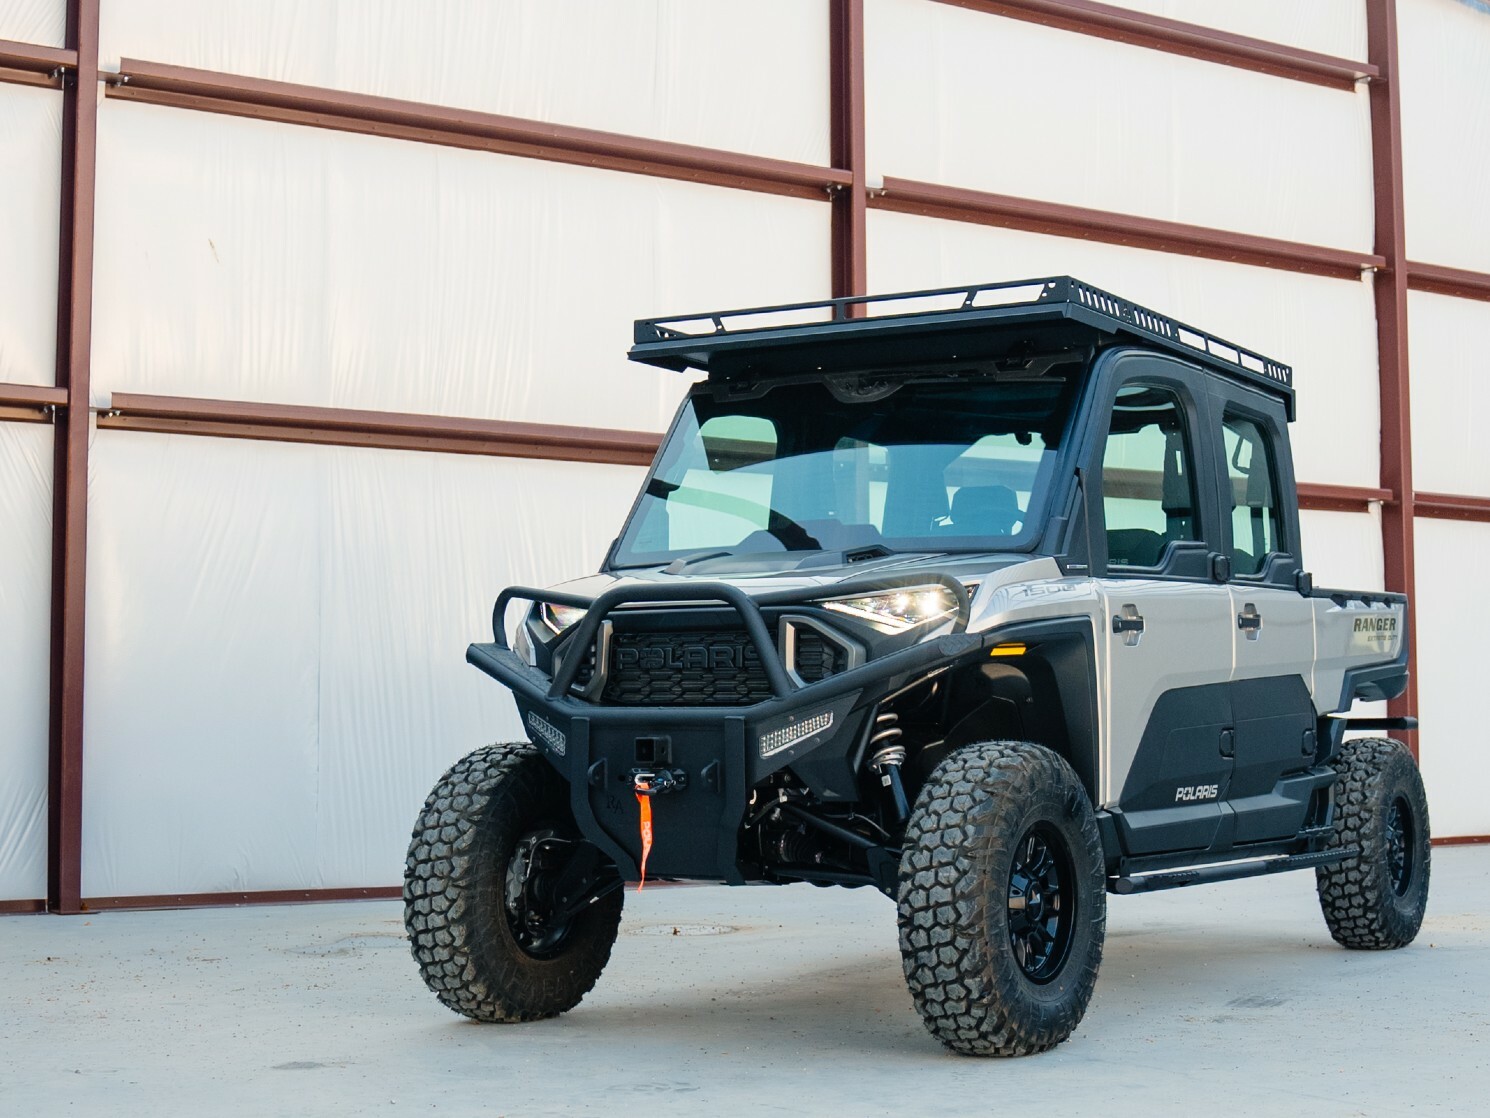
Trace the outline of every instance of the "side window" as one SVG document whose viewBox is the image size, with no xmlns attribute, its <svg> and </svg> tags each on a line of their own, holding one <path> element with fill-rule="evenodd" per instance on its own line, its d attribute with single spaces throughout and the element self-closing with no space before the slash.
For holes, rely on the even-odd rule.
<svg viewBox="0 0 1490 1118">
<path fill-rule="evenodd" d="M 1265 430 L 1254 421 L 1228 413 L 1223 420 L 1223 444 L 1227 462 L 1232 544 L 1231 556 L 1233 573 L 1245 576 L 1260 574 L 1268 553 L 1283 550 L 1276 496 L 1274 457 L 1271 442 Z"/>
<path fill-rule="evenodd" d="M 1102 490 L 1109 563 L 1119 567 L 1157 568 L 1169 543 L 1199 539 L 1193 455 L 1186 436 L 1184 412 L 1177 394 L 1167 389 L 1145 385 L 1129 385 L 1120 389 L 1115 401 L 1103 459 Z"/>
</svg>

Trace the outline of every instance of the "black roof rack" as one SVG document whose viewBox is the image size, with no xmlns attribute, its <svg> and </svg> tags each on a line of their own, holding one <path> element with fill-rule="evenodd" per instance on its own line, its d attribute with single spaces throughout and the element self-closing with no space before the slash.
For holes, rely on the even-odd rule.
<svg viewBox="0 0 1490 1118">
<path fill-rule="evenodd" d="M 1123 337 L 1170 352 L 1283 398 L 1293 419 L 1294 397 L 1291 367 L 1072 278 L 1064 276 L 637 320 L 630 359 L 678 371 L 693 367 L 717 377 L 809 366 L 843 368 L 917 360 L 938 361 L 991 355 L 999 351 L 992 338 L 1021 340 L 1068 346 L 1101 344 Z"/>
</svg>

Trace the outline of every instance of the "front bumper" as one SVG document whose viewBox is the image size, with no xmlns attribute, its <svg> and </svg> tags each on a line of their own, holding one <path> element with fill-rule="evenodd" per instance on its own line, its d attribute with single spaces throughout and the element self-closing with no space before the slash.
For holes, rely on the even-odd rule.
<svg viewBox="0 0 1490 1118">
<path fill-rule="evenodd" d="M 494 615 L 494 642 L 470 645 L 466 660 L 511 689 L 531 739 L 569 783 L 571 809 L 582 834 L 612 858 L 628 880 L 637 878 L 640 844 L 634 774 L 663 768 L 681 777 L 681 787 L 653 799 L 654 845 L 647 868 L 650 875 L 742 883 L 748 878 L 739 861 L 738 840 L 751 788 L 788 765 L 825 800 L 858 800 L 857 773 L 869 719 L 879 698 L 930 670 L 982 654 L 984 638 L 954 631 L 896 651 L 812 684 L 795 684 L 783 667 L 760 612 L 760 604 L 783 604 L 789 597 L 752 599 L 731 585 L 683 585 L 675 587 L 631 587 L 582 602 L 548 592 L 516 588 L 503 592 Z M 747 706 L 607 706 L 588 701 L 573 690 L 579 657 L 570 656 L 551 678 L 508 648 L 503 621 L 508 603 L 515 598 L 584 605 L 589 611 L 572 638 L 574 648 L 586 647 L 611 609 L 639 602 L 722 601 L 737 609 L 755 642 L 773 691 L 772 698 Z M 957 585 L 962 610 L 954 628 L 965 626 L 967 594 Z"/>
</svg>

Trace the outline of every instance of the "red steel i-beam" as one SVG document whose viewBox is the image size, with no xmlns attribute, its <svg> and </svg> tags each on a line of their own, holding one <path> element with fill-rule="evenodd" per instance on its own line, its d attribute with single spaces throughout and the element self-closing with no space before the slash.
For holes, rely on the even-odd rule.
<svg viewBox="0 0 1490 1118">
<path fill-rule="evenodd" d="M 99 0 L 68 0 L 67 49 L 76 52 L 77 66 L 64 83 L 56 382 L 67 393 L 56 423 L 53 486 L 53 565 L 50 704 L 47 904 L 50 911 L 68 913 L 81 911 L 84 626 L 86 557 L 89 409 L 95 170 L 97 129 Z"/>
<path fill-rule="evenodd" d="M 1046 26 L 1302 82 L 1351 91 L 1359 81 L 1376 79 L 1379 70 L 1374 64 L 1336 57 L 1238 34 L 1215 27 L 1180 21 L 1094 0 L 941 0 L 943 3 Z"/>
<path fill-rule="evenodd" d="M 851 181 L 834 189 L 832 207 L 832 293 L 835 298 L 867 294 L 867 194 L 865 176 L 865 117 L 864 19 L 863 0 L 833 0 L 830 10 L 831 142 L 833 166 L 850 172 Z M 850 307 L 850 315 L 862 313 L 863 307 Z"/>
<path fill-rule="evenodd" d="M 1412 479 L 1407 300 L 1409 273 L 1405 249 L 1402 147 L 1396 13 L 1396 0 L 1367 0 L 1368 57 L 1381 76 L 1369 89 L 1375 210 L 1375 251 L 1386 263 L 1374 278 L 1379 370 L 1381 486 L 1397 496 L 1381 508 L 1386 589 L 1411 595 L 1414 589 L 1414 496 Z M 1416 611 L 1409 610 L 1407 630 L 1411 658 L 1408 690 L 1391 704 L 1392 714 L 1417 714 Z M 1408 732 L 1404 737 L 1416 755 L 1417 734 Z"/>
</svg>

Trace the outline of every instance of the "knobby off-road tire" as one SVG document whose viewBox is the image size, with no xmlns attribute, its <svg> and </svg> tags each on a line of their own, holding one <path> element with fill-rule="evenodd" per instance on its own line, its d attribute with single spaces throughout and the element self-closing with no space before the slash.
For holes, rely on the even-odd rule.
<svg viewBox="0 0 1490 1118">
<path fill-rule="evenodd" d="M 508 871 L 519 844 L 535 835 L 557 834 L 568 840 L 579 840 L 567 803 L 567 786 L 529 743 L 495 744 L 475 751 L 454 765 L 432 789 L 413 833 L 407 859 L 404 890 L 405 920 L 413 955 L 427 984 L 445 1006 L 472 1019 L 490 1022 L 518 1022 L 553 1017 L 576 1006 L 597 981 L 616 939 L 623 901 L 623 889 L 615 887 L 569 922 L 563 934 L 536 955 L 520 944 L 508 908 Z"/>
<path fill-rule="evenodd" d="M 927 1029 L 953 1051 L 966 1055 L 1019 1056 L 1046 1051 L 1067 1038 L 1082 1020 L 1098 974 L 1105 932 L 1104 860 L 1092 807 L 1078 777 L 1066 762 L 1044 747 L 1020 741 L 969 744 L 943 759 L 923 786 L 906 829 L 898 904 L 900 944 L 907 983 Z"/>
<path fill-rule="evenodd" d="M 1317 888 L 1325 920 L 1335 941 L 1353 949 L 1391 949 L 1403 947 L 1416 937 L 1422 922 L 1428 895 L 1431 853 L 1428 810 L 1419 768 L 1404 745 L 1389 739 L 1358 739 L 1345 742 L 1333 764 L 1340 776 L 1335 787 L 1335 847 L 1359 846 L 1359 856 L 1316 870 Z"/>
</svg>

